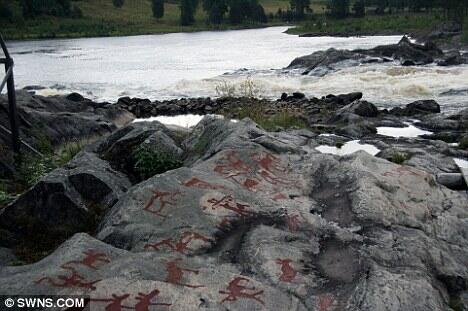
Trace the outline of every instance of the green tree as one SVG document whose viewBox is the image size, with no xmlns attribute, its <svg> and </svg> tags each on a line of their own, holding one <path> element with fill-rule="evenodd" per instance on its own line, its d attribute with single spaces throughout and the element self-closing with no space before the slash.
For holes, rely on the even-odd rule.
<svg viewBox="0 0 468 311">
<path fill-rule="evenodd" d="M 253 23 L 263 23 L 267 22 L 267 17 L 264 10 L 263 6 L 259 4 L 258 0 L 231 0 L 229 3 L 229 21 L 233 24 L 239 24 L 244 22 L 249 21 Z"/>
<path fill-rule="evenodd" d="M 13 20 L 13 14 L 12 10 L 10 6 L 6 0 L 0 0 L 0 23 L 3 21 L 7 21 L 12 22 Z"/>
<path fill-rule="evenodd" d="M 358 0 L 354 3 L 353 8 L 353 9 L 355 17 L 364 17 L 365 15 L 365 4 L 364 0 Z"/>
<path fill-rule="evenodd" d="M 310 5 L 310 0 L 290 0 L 290 4 L 291 8 L 294 12 L 297 19 L 301 19 L 304 18 L 306 9 L 309 9 Z"/>
<path fill-rule="evenodd" d="M 114 7 L 119 8 L 123 7 L 123 6 L 125 2 L 125 0 L 112 0 Z"/>
<path fill-rule="evenodd" d="M 21 0 L 22 11 L 25 18 L 33 18 L 36 16 L 42 15 L 63 16 L 70 16 L 72 13 L 72 8 L 70 0 Z"/>
<path fill-rule="evenodd" d="M 196 10 L 198 6 L 198 0 L 181 0 L 180 3 L 180 21 L 183 26 L 191 25 L 195 22 L 195 18 L 194 16 L 196 12 Z"/>
<path fill-rule="evenodd" d="M 336 18 L 344 18 L 348 16 L 349 14 L 350 0 L 329 0 L 328 7 L 329 11 L 331 15 L 332 16 Z"/>
<path fill-rule="evenodd" d="M 203 9 L 207 12 L 208 16 L 208 22 L 214 24 L 221 24 L 224 18 L 224 16 L 227 12 L 228 10 L 228 6 L 226 0 L 203 0 Z"/>
<path fill-rule="evenodd" d="M 163 17 L 164 15 L 164 0 L 152 0 L 152 9 L 153 17 L 159 19 Z"/>
</svg>

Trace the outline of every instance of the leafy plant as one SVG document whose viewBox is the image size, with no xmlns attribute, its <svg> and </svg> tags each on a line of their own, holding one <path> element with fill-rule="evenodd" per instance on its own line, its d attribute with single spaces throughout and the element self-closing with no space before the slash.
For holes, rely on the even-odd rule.
<svg viewBox="0 0 468 311">
<path fill-rule="evenodd" d="M 18 180 L 22 185 L 26 187 L 30 187 L 35 184 L 44 176 L 53 170 L 58 166 L 56 161 L 53 156 L 49 155 L 39 156 L 26 155 L 22 160 L 21 166 L 18 171 Z"/>
<path fill-rule="evenodd" d="M 14 200 L 15 196 L 7 192 L 6 187 L 2 184 L 0 184 L 0 208 L 6 205 L 10 202 Z"/>
<path fill-rule="evenodd" d="M 134 165 L 134 169 L 141 179 L 147 179 L 157 174 L 160 174 L 165 172 L 171 170 L 181 167 L 183 163 L 178 159 L 171 154 L 158 152 L 154 150 L 147 146 L 142 146 L 135 151 L 133 155 Z"/>
</svg>

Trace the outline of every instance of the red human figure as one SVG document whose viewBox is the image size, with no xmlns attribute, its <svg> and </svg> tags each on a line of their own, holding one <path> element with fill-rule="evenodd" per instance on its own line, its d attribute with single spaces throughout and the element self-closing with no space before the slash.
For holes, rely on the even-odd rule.
<svg viewBox="0 0 468 311">
<path fill-rule="evenodd" d="M 146 211 L 154 214 L 164 218 L 168 216 L 162 214 L 163 210 L 168 206 L 174 206 L 176 203 L 177 199 L 176 197 L 182 193 L 180 191 L 172 192 L 166 192 L 154 191 L 152 196 L 151 198 L 145 206 L 144 209 Z M 151 209 L 157 200 L 159 203 L 159 209 L 155 210 Z"/>
<path fill-rule="evenodd" d="M 281 271 L 282 273 L 279 279 L 279 281 L 292 283 L 292 282 L 295 278 L 297 274 L 297 272 L 291 265 L 292 260 L 288 259 L 282 259 L 278 258 L 276 261 L 277 264 L 281 265 Z"/>
<path fill-rule="evenodd" d="M 255 287 L 250 288 L 245 286 L 240 283 L 244 281 L 248 284 L 249 280 L 245 278 L 241 277 L 236 277 L 229 283 L 227 287 L 227 291 L 219 291 L 220 294 L 227 295 L 224 299 L 222 299 L 221 303 L 228 301 L 237 301 L 239 298 L 252 299 L 264 305 L 264 303 L 260 298 L 256 297 L 263 294 L 264 290 L 256 291 Z M 251 291 L 250 293 L 245 291 Z"/>
<path fill-rule="evenodd" d="M 318 305 L 319 303 L 319 311 L 328 311 L 331 306 L 333 305 L 334 301 L 333 296 L 329 294 L 324 294 L 326 295 L 320 295 Z"/>
<path fill-rule="evenodd" d="M 184 232 L 179 240 L 175 241 L 171 239 L 166 239 L 159 242 L 153 244 L 149 244 L 145 245 L 145 249 L 152 248 L 159 251 L 159 247 L 164 245 L 168 247 L 172 250 L 179 253 L 183 254 L 187 254 L 187 251 L 193 251 L 188 245 L 194 240 L 198 240 L 206 242 L 211 243 L 212 239 L 206 237 L 198 233 L 194 232 Z"/>
<path fill-rule="evenodd" d="M 239 158 L 239 153 L 232 151 L 227 154 L 223 159 L 225 163 L 216 165 L 214 169 L 214 172 L 218 173 L 224 176 L 228 179 L 231 179 L 237 183 L 239 183 L 236 177 L 248 174 L 252 171 L 251 167 Z"/>
<path fill-rule="evenodd" d="M 207 210 L 206 209 L 211 207 L 212 211 L 218 208 L 219 207 L 229 210 L 237 214 L 242 217 L 252 216 L 256 213 L 248 210 L 247 209 L 250 205 L 237 203 L 231 195 L 227 195 L 218 200 L 218 199 L 214 198 L 208 199 L 207 203 L 211 203 L 211 206 L 203 206 L 203 210 Z"/>
<path fill-rule="evenodd" d="M 69 268 L 72 273 L 70 276 L 62 275 L 58 275 L 56 280 L 50 277 L 44 277 L 34 282 L 37 284 L 39 284 L 46 280 L 50 284 L 55 287 L 73 287 L 84 288 L 94 290 L 97 288 L 93 285 L 97 283 L 102 280 L 98 280 L 90 282 L 86 282 L 84 278 L 80 275 L 73 269 Z"/>
<path fill-rule="evenodd" d="M 182 283 L 182 279 L 184 274 L 184 272 L 190 272 L 196 274 L 200 273 L 199 272 L 198 270 L 183 268 L 179 268 L 178 263 L 183 259 L 180 258 L 173 260 L 166 263 L 166 269 L 168 273 L 168 274 L 165 281 L 169 283 L 170 283 L 187 287 L 191 288 L 195 288 L 206 287 L 203 285 L 191 285 Z"/>
<path fill-rule="evenodd" d="M 139 301 L 136 305 L 135 303 L 134 310 L 137 311 L 149 311 L 149 306 L 164 306 L 168 307 L 172 305 L 173 304 L 165 303 L 153 303 L 151 302 L 154 298 L 158 296 L 160 292 L 157 288 L 147 295 L 143 293 L 138 293 L 138 295 L 139 296 L 135 297 L 135 300 Z"/>
<path fill-rule="evenodd" d="M 73 264 L 83 265 L 95 270 L 97 269 L 96 264 L 99 262 L 105 263 L 109 263 L 110 261 L 109 257 L 105 254 L 103 253 L 99 253 L 94 250 L 90 249 L 91 250 L 84 251 L 83 254 L 87 256 L 81 260 L 77 261 L 70 261 L 61 266 L 65 269 L 70 268 L 68 265 Z"/>
<path fill-rule="evenodd" d="M 281 164 L 281 163 L 280 159 L 269 153 L 265 152 L 263 152 L 257 157 L 260 158 L 255 160 L 255 156 L 254 155 L 254 160 L 256 161 L 260 168 L 269 172 L 273 174 L 284 173 L 286 172 L 286 170 Z"/>
<path fill-rule="evenodd" d="M 98 302 L 109 302 L 111 303 L 107 305 L 105 309 L 107 311 L 121 311 L 123 307 L 124 308 L 126 309 L 130 309 L 130 307 L 122 306 L 122 302 L 127 299 L 130 295 L 129 294 L 125 294 L 121 296 L 119 296 L 115 294 L 113 294 L 111 299 L 93 299 L 92 297 L 91 301 Z"/>
</svg>

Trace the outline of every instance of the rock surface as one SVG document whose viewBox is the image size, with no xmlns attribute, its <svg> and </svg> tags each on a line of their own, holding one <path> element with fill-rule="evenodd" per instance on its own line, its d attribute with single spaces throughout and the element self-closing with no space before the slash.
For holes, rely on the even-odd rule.
<svg viewBox="0 0 468 311">
<path fill-rule="evenodd" d="M 435 62 L 440 66 L 448 66 L 464 64 L 468 63 L 468 57 L 457 51 L 452 51 L 445 53 L 441 50 L 433 43 L 429 41 L 422 44 L 411 42 L 409 38 L 404 36 L 398 44 L 379 46 L 371 49 L 346 50 L 341 50 L 331 49 L 324 51 L 315 52 L 309 55 L 300 57 L 293 60 L 287 69 L 300 69 L 306 75 L 323 75 L 338 68 L 344 67 L 355 66 L 360 64 L 381 62 L 390 62 L 394 61 L 398 62 L 403 66 L 413 66 L 430 64 Z"/>
<path fill-rule="evenodd" d="M 17 102 L 20 134 L 20 138 L 37 149 L 41 149 L 40 145 L 45 143 L 53 148 L 71 141 L 77 141 L 83 139 L 88 139 L 107 135 L 130 122 L 134 117 L 130 112 L 115 105 L 104 103 L 96 103 L 86 99 L 76 93 L 65 96 L 55 96 L 47 97 L 32 95 L 25 91 L 17 91 Z M 11 141 L 9 135 L 0 130 L 0 145 L 2 149 L 0 156 L 0 178 L 10 178 L 16 173 L 13 164 L 13 158 L 10 148 Z M 8 116 L 8 102 L 6 96 L 0 95 L 0 125 L 8 129 L 10 128 Z M 28 150 L 23 146 L 24 150 Z"/>
<path fill-rule="evenodd" d="M 0 294 L 85 294 L 91 297 L 92 310 L 110 310 L 121 308 L 179 310 L 312 310 L 321 311 L 344 310 L 448 310 L 453 301 L 462 301 L 467 294 L 468 268 L 468 197 L 466 193 L 453 191 L 437 183 L 433 174 L 415 167 L 395 164 L 361 151 L 344 157 L 322 154 L 315 150 L 318 135 L 306 130 L 297 130 L 268 133 L 247 119 L 235 123 L 218 118 L 205 117 L 181 144 L 186 159 L 184 167 L 157 175 L 135 185 L 119 197 L 101 220 L 94 235 L 77 233 L 46 258 L 31 265 L 1 267 L 0 272 Z M 95 157 L 133 145 L 136 137 L 139 145 L 154 133 L 173 138 L 172 131 L 156 123 L 125 128 L 101 142 Z M 168 143 L 166 138 L 151 141 L 155 148 Z"/>
</svg>

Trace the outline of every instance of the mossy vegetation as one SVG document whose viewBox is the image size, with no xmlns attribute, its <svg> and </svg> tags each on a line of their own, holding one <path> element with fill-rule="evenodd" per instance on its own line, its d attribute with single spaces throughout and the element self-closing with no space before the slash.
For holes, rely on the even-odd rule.
<svg viewBox="0 0 468 311">
<path fill-rule="evenodd" d="M 390 161 L 396 164 L 402 164 L 406 161 L 410 159 L 410 156 L 406 154 L 398 152 L 396 152 L 392 154 Z"/>
<path fill-rule="evenodd" d="M 272 131 L 280 129 L 294 129 L 307 128 L 307 124 L 301 115 L 287 109 L 276 111 L 272 114 L 268 113 L 268 107 L 265 105 L 244 105 L 224 113 L 225 117 L 239 119 L 249 118 L 267 131 Z"/>
<path fill-rule="evenodd" d="M 143 145 L 134 151 L 133 156 L 134 170 L 140 179 L 143 180 L 147 179 L 157 174 L 160 174 L 170 170 L 172 170 L 180 167 L 184 164 L 181 160 L 175 157 L 171 154 L 159 152 L 148 146 Z"/>
</svg>

